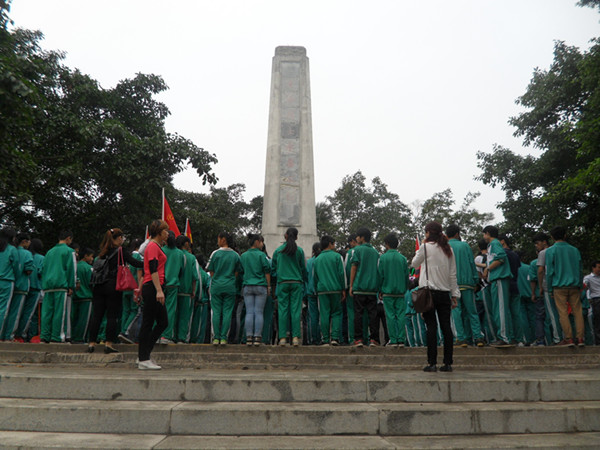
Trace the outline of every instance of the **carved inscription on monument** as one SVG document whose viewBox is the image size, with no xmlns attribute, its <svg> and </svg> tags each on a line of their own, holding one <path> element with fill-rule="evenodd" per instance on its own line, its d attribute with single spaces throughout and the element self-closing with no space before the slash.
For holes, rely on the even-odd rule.
<svg viewBox="0 0 600 450">
<path fill-rule="evenodd" d="M 300 222 L 300 176 L 301 172 L 300 147 L 300 62 L 281 62 L 280 66 L 281 82 L 281 116 L 281 121 L 280 125 L 281 135 L 280 163 L 279 221 L 281 226 L 298 226 Z"/>
</svg>

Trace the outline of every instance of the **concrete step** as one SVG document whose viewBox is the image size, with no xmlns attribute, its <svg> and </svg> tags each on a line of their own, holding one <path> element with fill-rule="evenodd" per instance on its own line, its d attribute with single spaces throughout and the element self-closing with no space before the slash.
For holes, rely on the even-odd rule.
<svg viewBox="0 0 600 450">
<path fill-rule="evenodd" d="M 356 449 L 360 448 L 383 449 L 498 449 L 507 448 L 570 449 L 597 449 L 600 438 L 600 433 L 583 433 L 467 436 L 437 436 L 421 437 L 369 436 L 350 435 L 344 436 L 220 436 L 171 436 L 156 434 L 141 435 L 137 434 L 52 433 L 33 432 L 0 432 L 0 448 L 9 449 L 19 449 L 24 448 L 35 450 L 58 448 L 74 448 L 147 449 L 195 449 L 200 447 L 215 449 L 253 449 L 257 448 L 270 449 Z"/>
<path fill-rule="evenodd" d="M 594 432 L 600 431 L 600 401 L 528 402 L 402 403 L 362 403 L 246 402 L 201 402 L 76 400 L 0 398 L 0 431 L 25 431 L 115 433 L 189 435 L 342 435 L 347 434 L 392 436 L 451 435 Z"/>
<path fill-rule="evenodd" d="M 301 369 L 310 370 L 325 367 L 332 370 L 371 369 L 419 369 L 426 363 L 426 348 L 395 349 L 383 347 L 358 349 L 351 347 L 301 347 L 297 348 L 265 346 L 256 348 L 239 345 L 229 345 L 225 347 L 214 347 L 210 345 L 169 345 L 156 347 L 152 357 L 164 367 L 183 368 L 242 369 Z M 557 368 L 580 369 L 600 369 L 600 347 L 573 348 L 557 347 L 541 347 L 502 349 L 487 348 L 456 348 L 454 355 L 454 366 L 465 369 L 490 370 L 504 369 L 546 369 Z M 101 345 L 94 354 L 85 353 L 86 345 L 48 344 L 22 344 L 0 343 L 0 364 L 35 364 L 76 365 L 80 367 L 99 367 L 111 365 L 123 365 L 133 369 L 138 347 L 131 345 L 117 345 L 121 353 L 105 355 Z"/>
<path fill-rule="evenodd" d="M 270 449 L 355 449 L 360 448 L 383 449 L 491 449 L 514 448 L 564 449 L 597 449 L 600 438 L 600 433 L 565 433 L 512 435 L 440 436 L 415 437 L 397 436 L 362 436 L 358 435 L 336 436 L 193 436 L 186 435 L 174 436 L 155 434 L 139 435 L 135 434 L 55 433 L 31 432 L 0 432 L 0 448 L 9 449 L 18 449 L 25 448 L 35 450 L 58 448 L 74 448 L 147 449 L 195 449 L 200 447 L 215 449 L 253 449 L 257 448 Z"/>
<path fill-rule="evenodd" d="M 39 399 L 108 400 L 236 402 L 497 402 L 577 401 L 581 400 L 600 401 L 600 372 L 580 370 L 562 371 L 505 371 L 455 372 L 448 374 L 413 371 L 359 371 L 342 373 L 325 371 L 257 371 L 239 370 L 217 371 L 211 370 L 169 369 L 153 372 L 115 368 L 105 369 L 83 368 L 59 368 L 48 366 L 0 367 L 0 397 Z"/>
</svg>

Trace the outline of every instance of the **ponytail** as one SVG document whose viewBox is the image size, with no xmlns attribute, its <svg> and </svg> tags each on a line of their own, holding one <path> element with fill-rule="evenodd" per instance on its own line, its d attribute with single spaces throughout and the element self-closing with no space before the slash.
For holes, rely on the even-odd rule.
<svg viewBox="0 0 600 450">
<path fill-rule="evenodd" d="M 425 230 L 427 232 L 429 232 L 429 236 L 426 240 L 426 242 L 430 242 L 437 243 L 444 253 L 448 258 L 452 257 L 452 250 L 448 242 L 448 238 L 443 234 L 441 225 L 436 222 L 431 222 L 426 225 Z"/>
<path fill-rule="evenodd" d="M 296 252 L 298 247 L 296 242 L 298 235 L 298 231 L 295 227 L 291 227 L 287 229 L 285 234 L 286 240 L 286 244 L 281 253 L 285 254 L 289 256 L 294 256 Z"/>
</svg>

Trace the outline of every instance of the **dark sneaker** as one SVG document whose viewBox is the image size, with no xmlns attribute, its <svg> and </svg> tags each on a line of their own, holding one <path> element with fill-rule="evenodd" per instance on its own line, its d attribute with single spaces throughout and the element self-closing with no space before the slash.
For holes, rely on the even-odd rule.
<svg viewBox="0 0 600 450">
<path fill-rule="evenodd" d="M 429 365 L 424 367 L 423 370 L 425 372 L 436 372 L 437 370 L 437 368 L 435 364 L 431 365 Z"/>
<path fill-rule="evenodd" d="M 331 346 L 339 346 L 339 341 L 337 340 L 332 340 L 331 342 Z"/>
<path fill-rule="evenodd" d="M 353 344 L 354 347 L 363 347 L 363 341 L 359 339 L 360 340 L 355 340 Z"/>
<path fill-rule="evenodd" d="M 564 339 L 555 345 L 565 347 L 575 347 L 575 343 L 574 343 L 573 339 Z"/>
<path fill-rule="evenodd" d="M 134 344 L 134 341 L 129 338 L 126 334 L 122 333 L 121 332 L 118 336 L 118 339 L 123 343 L 130 344 Z"/>
<path fill-rule="evenodd" d="M 543 340 L 539 340 L 534 343 L 534 346 L 546 346 L 545 341 Z"/>
<path fill-rule="evenodd" d="M 452 372 L 453 370 L 451 365 L 445 364 L 438 370 L 441 372 Z"/>
<path fill-rule="evenodd" d="M 480 338 L 475 341 L 476 346 L 479 347 L 483 347 L 485 346 L 485 342 L 484 339 Z"/>
<path fill-rule="evenodd" d="M 370 346 L 378 346 L 380 345 L 376 340 L 372 339 L 370 341 Z"/>
<path fill-rule="evenodd" d="M 498 341 L 494 341 L 491 345 L 494 347 L 499 348 L 507 348 L 514 347 L 514 345 L 501 340 L 496 340 Z"/>
<path fill-rule="evenodd" d="M 583 339 L 577 339 L 577 346 L 580 347 L 585 347 L 585 343 Z"/>
<path fill-rule="evenodd" d="M 455 342 L 454 347 L 464 347 L 464 348 L 468 347 L 468 346 L 467 342 L 463 340 L 458 340 L 460 341 L 456 341 L 456 344 Z"/>
</svg>

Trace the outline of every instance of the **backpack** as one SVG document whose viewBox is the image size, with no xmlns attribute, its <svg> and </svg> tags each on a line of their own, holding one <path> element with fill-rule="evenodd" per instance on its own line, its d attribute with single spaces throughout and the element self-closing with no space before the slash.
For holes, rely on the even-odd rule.
<svg viewBox="0 0 600 450">
<path fill-rule="evenodd" d="M 101 285 L 107 281 L 109 274 L 109 267 L 108 260 L 116 254 L 116 249 L 112 254 L 104 258 L 96 258 L 93 263 L 92 268 L 92 272 L 90 282 L 91 286 Z"/>
</svg>

